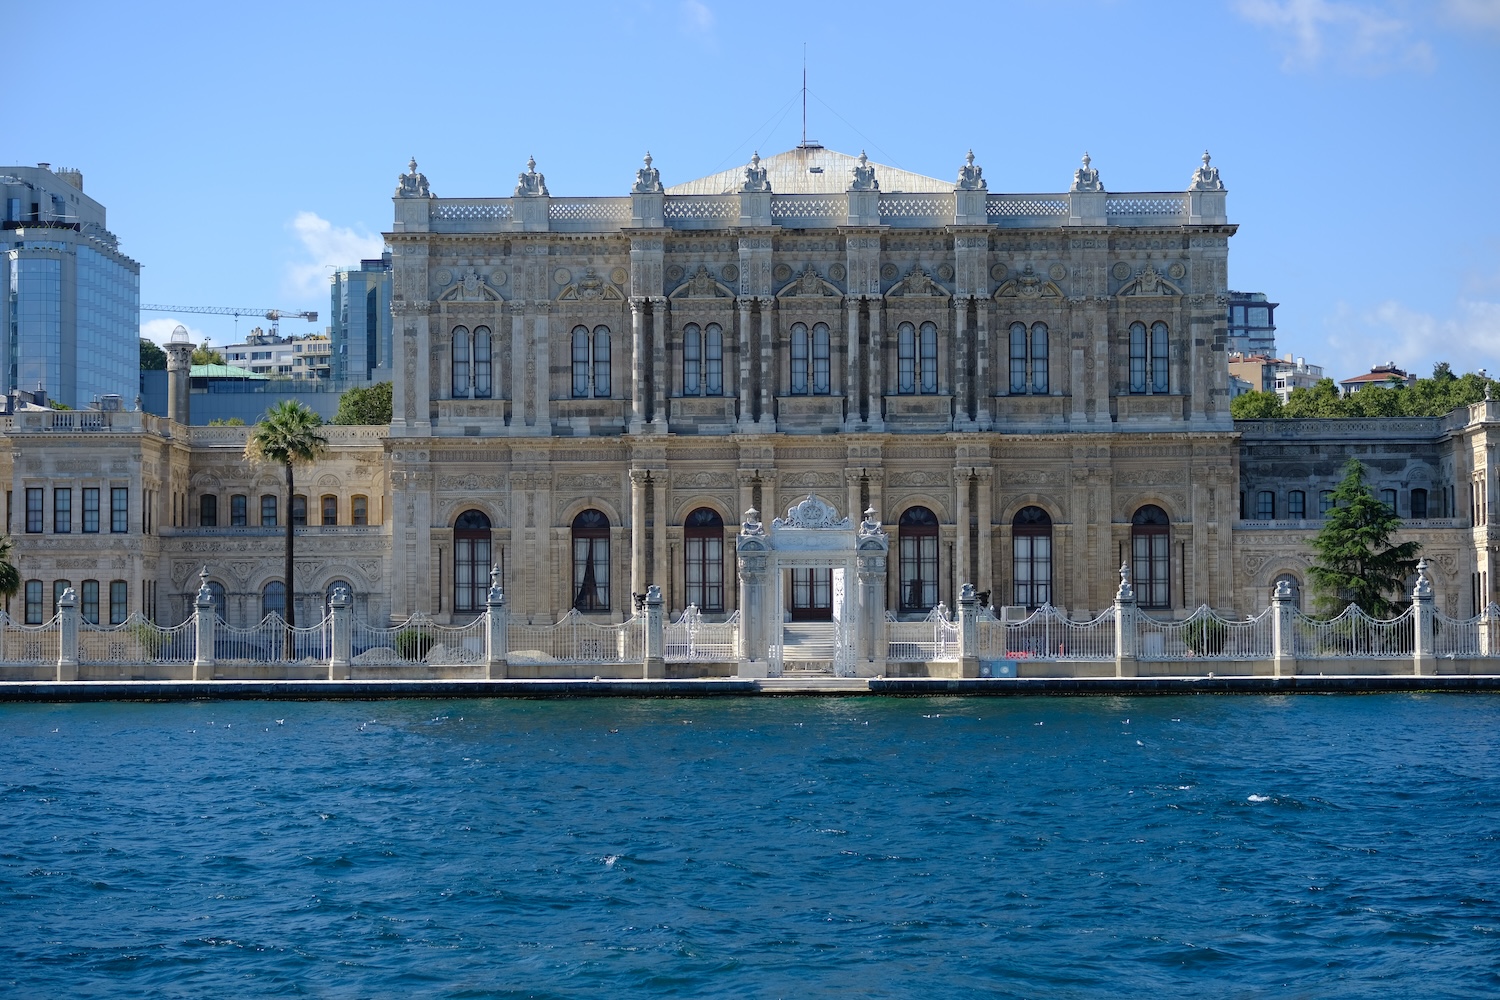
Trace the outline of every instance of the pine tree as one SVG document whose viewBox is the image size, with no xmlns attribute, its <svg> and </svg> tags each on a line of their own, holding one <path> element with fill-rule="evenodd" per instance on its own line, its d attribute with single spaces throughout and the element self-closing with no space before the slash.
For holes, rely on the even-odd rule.
<svg viewBox="0 0 1500 1000">
<path fill-rule="evenodd" d="M 1334 507 L 1329 510 L 1323 528 L 1311 542 L 1318 559 L 1310 568 L 1317 609 L 1331 618 L 1352 602 L 1374 618 L 1391 618 L 1401 611 L 1405 579 L 1415 570 L 1419 544 L 1413 541 L 1390 545 L 1390 536 L 1402 526 L 1402 518 L 1377 498 L 1365 482 L 1366 469 L 1353 457 L 1345 465 L 1343 479 L 1332 495 Z"/>
</svg>

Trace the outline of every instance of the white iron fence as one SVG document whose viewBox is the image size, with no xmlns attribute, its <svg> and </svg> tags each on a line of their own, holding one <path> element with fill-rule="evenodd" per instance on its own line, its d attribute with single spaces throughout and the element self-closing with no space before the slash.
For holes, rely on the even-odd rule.
<svg viewBox="0 0 1500 1000">
<path fill-rule="evenodd" d="M 740 615 L 737 610 L 723 623 L 706 622 L 697 606 L 689 605 L 679 620 L 664 626 L 664 660 L 676 662 L 705 661 L 718 662 L 735 661 Z"/>
<path fill-rule="evenodd" d="M 901 622 L 887 614 L 887 659 L 895 661 L 951 661 L 959 659 L 959 626 L 948 617 L 946 606 L 940 603 L 920 622 Z"/>
<path fill-rule="evenodd" d="M 1057 660 L 1112 660 L 1115 654 L 1114 609 L 1106 609 L 1101 615 L 1086 621 L 1072 621 L 1060 610 L 1049 605 L 1044 605 L 1019 622 L 1002 622 L 988 609 L 981 610 L 977 619 L 978 658 L 988 660 L 1023 658 Z"/>
<path fill-rule="evenodd" d="M 381 627 L 355 621 L 352 631 L 351 664 L 356 667 L 389 665 L 404 666 L 423 664 L 430 666 L 451 666 L 480 664 L 486 662 L 485 618 L 481 616 L 468 624 L 460 626 L 437 625 L 429 616 L 420 613 L 395 626 Z"/>
<path fill-rule="evenodd" d="M 4 663 L 18 665 L 57 664 L 60 652 L 60 614 L 45 624 L 31 626 L 15 623 L 0 611 L 0 620 L 3 624 L 3 648 L 0 652 Z"/>
<path fill-rule="evenodd" d="M 635 617 L 618 624 L 598 624 L 587 620 L 574 608 L 558 623 L 551 625 L 533 625 L 511 622 L 508 628 L 508 661 L 520 664 L 642 662 L 645 655 L 645 617 Z"/>
<path fill-rule="evenodd" d="M 1373 618 L 1353 604 L 1332 620 L 1317 620 L 1296 612 L 1294 631 L 1295 654 L 1298 659 L 1375 658 L 1410 658 L 1414 652 L 1414 615 L 1412 606 L 1408 606 L 1395 619 L 1381 620 Z"/>
<path fill-rule="evenodd" d="M 190 664 L 195 660 L 197 643 L 194 619 L 190 618 L 177 626 L 169 627 L 160 626 L 137 612 L 131 614 L 124 623 L 112 626 L 102 626 L 84 622 L 80 624 L 78 659 L 83 664 L 131 663 Z"/>
<path fill-rule="evenodd" d="M 1163 661 L 1197 659 L 1245 660 L 1269 660 L 1275 656 L 1274 609 L 1268 608 L 1256 616 L 1243 621 L 1222 617 L 1203 604 L 1186 619 L 1179 621 L 1161 621 L 1143 616 L 1137 619 L 1137 657 L 1142 660 Z"/>
</svg>

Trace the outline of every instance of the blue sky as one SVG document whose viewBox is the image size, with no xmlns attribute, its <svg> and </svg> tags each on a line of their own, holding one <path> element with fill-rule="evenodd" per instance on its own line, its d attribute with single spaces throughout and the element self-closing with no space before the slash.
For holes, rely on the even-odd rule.
<svg viewBox="0 0 1500 1000">
<path fill-rule="evenodd" d="M 1086 149 L 1109 191 L 1182 190 L 1206 147 L 1230 190 L 1231 286 L 1280 301 L 1278 346 L 1346 376 L 1391 359 L 1427 375 L 1435 361 L 1500 372 L 1500 142 L 1500 0 L 1202 0 L 1193 3 L 1080 0 L 1065 4 L 735 3 L 701 0 L 590 3 L 124 4 L 83 2 L 38 15 L 36 40 L 9 46 L 0 162 L 78 167 L 142 274 L 142 302 L 318 309 L 326 322 L 328 271 L 379 251 L 397 175 L 413 154 L 439 196 L 504 196 L 533 153 L 554 195 L 624 194 L 646 148 L 670 185 L 794 146 L 799 139 L 802 45 L 809 63 L 808 133 L 825 145 L 945 179 L 972 146 L 993 191 L 1063 191 Z M 221 345 L 236 336 L 229 318 L 145 314 L 145 332 L 161 340 L 178 318 Z"/>
</svg>

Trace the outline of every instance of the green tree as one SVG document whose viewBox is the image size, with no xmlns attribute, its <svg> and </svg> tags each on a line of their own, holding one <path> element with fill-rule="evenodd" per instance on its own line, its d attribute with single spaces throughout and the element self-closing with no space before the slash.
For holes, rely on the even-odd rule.
<svg viewBox="0 0 1500 1000">
<path fill-rule="evenodd" d="M 1232 399 L 1230 403 L 1230 411 L 1233 419 L 1259 419 L 1280 417 L 1283 405 L 1279 397 L 1275 392 L 1263 391 L 1250 391 Z"/>
<path fill-rule="evenodd" d="M 1400 611 L 1399 601 L 1407 575 L 1415 571 L 1419 544 L 1413 541 L 1392 545 L 1389 538 L 1402 526 L 1402 518 L 1377 498 L 1365 482 L 1366 468 L 1356 459 L 1349 459 L 1344 468 L 1344 478 L 1333 493 L 1334 508 L 1330 509 L 1321 532 L 1310 542 L 1318 557 L 1310 569 L 1317 610 L 1329 616 L 1337 615 L 1348 603 L 1356 604 L 1375 618 L 1390 618 Z"/>
<path fill-rule="evenodd" d="M 222 353 L 212 348 L 206 342 L 192 352 L 191 365 L 222 365 L 226 363 Z"/>
<path fill-rule="evenodd" d="M 338 425 L 387 425 L 391 422 L 393 409 L 392 398 L 392 383 L 388 381 L 362 388 L 358 387 L 347 390 L 342 394 L 336 414 L 332 423 Z"/>
<path fill-rule="evenodd" d="M 13 548 L 12 538 L 0 536 L 0 596 L 8 606 L 10 600 L 21 588 L 21 579 L 18 569 L 12 562 Z"/>
<path fill-rule="evenodd" d="M 244 454 L 251 461 L 282 466 L 286 481 L 284 575 L 287 597 L 285 618 L 289 627 L 295 627 L 294 546 L 293 506 L 295 494 L 294 483 L 294 466 L 314 463 L 326 449 L 327 439 L 317 431 L 323 422 L 318 414 L 303 403 L 293 400 L 285 400 L 270 408 L 249 434 Z"/>
<path fill-rule="evenodd" d="M 238 417 L 232 417 L 230 418 L 216 418 L 212 419 L 208 422 L 208 426 L 246 426 L 245 419 Z"/>
<path fill-rule="evenodd" d="M 167 359 L 165 351 L 159 346 L 147 338 L 140 337 L 140 369 L 144 371 L 158 371 L 165 370 L 167 366 Z"/>
<path fill-rule="evenodd" d="M 1342 417 L 1351 415 L 1347 410 L 1336 384 L 1331 378 L 1325 378 L 1320 380 L 1311 387 L 1300 387 L 1293 389 L 1282 411 L 1281 416 L 1302 418 L 1317 417 Z"/>
</svg>

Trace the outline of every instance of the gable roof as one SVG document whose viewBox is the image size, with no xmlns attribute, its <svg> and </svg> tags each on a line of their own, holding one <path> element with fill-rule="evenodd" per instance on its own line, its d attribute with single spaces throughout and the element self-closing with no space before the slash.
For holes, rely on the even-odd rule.
<svg viewBox="0 0 1500 1000">
<path fill-rule="evenodd" d="M 843 193 L 849 188 L 858 157 L 817 146 L 798 147 L 760 160 L 760 167 L 766 169 L 772 194 L 822 194 Z M 953 180 L 941 180 L 871 161 L 869 165 L 875 168 L 875 176 L 882 192 L 952 192 L 956 186 Z M 692 181 L 667 187 L 664 192 L 669 195 L 719 195 L 739 192 L 744 180 L 745 163 Z"/>
</svg>

